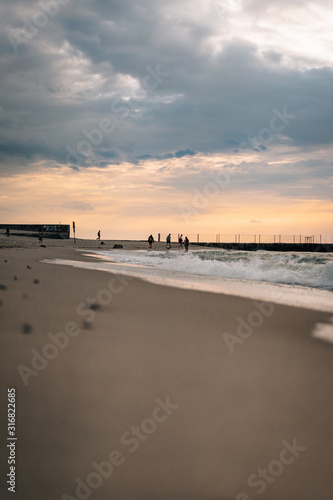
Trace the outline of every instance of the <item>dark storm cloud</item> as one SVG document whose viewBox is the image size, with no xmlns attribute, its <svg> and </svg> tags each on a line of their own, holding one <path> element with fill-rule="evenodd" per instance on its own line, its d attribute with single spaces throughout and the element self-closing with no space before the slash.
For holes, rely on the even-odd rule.
<svg viewBox="0 0 333 500">
<path fill-rule="evenodd" d="M 162 175 L 156 175 L 150 181 L 152 186 L 169 188 L 186 193 L 204 193 L 206 188 L 216 182 L 216 178 L 220 180 L 219 196 L 223 200 L 226 192 L 233 193 L 236 199 L 244 193 L 246 195 L 253 194 L 253 199 L 258 198 L 258 192 L 290 199 L 294 198 L 331 200 L 332 196 L 333 182 L 332 162 L 328 160 L 314 159 L 300 161 L 279 163 L 275 161 L 271 164 L 265 161 L 244 161 L 238 165 L 228 164 L 217 166 L 212 162 L 206 162 L 204 169 L 201 165 L 194 166 L 189 164 L 173 168 L 163 167 L 159 168 Z"/>
<path fill-rule="evenodd" d="M 135 163 L 140 159 L 155 159 L 185 156 L 194 152 L 210 153 L 236 150 L 239 145 L 259 151 L 286 140 L 295 145 L 330 145 L 332 141 L 333 119 L 332 99 L 333 71 L 328 67 L 305 70 L 293 69 L 282 65 L 284 54 L 275 49 L 261 52 L 255 43 L 239 38 L 224 38 L 220 51 L 214 49 L 212 39 L 229 27 L 216 18 L 214 9 L 204 9 L 193 1 L 111 1 L 45 0 L 44 11 L 38 3 L 18 1 L 0 6 L 3 34 L 0 40 L 1 59 L 0 138 L 2 170 L 13 169 L 13 158 L 20 160 L 14 163 L 26 167 L 32 159 L 71 165 L 76 167 L 128 161 Z M 275 109 L 282 115 L 284 110 L 295 117 L 286 123 L 280 120 L 281 131 L 273 133 L 265 143 Z M 243 8 L 254 15 L 267 9 L 267 1 L 242 2 Z M 294 0 L 295 7 L 302 4 Z"/>
<path fill-rule="evenodd" d="M 136 158 L 139 160 L 154 159 L 161 160 L 175 158 L 182 158 L 188 156 L 195 156 L 196 154 L 197 153 L 189 149 L 178 151 L 174 153 L 167 153 L 161 156 L 162 155 L 151 156 L 153 155 L 147 154 L 141 155 Z"/>
</svg>

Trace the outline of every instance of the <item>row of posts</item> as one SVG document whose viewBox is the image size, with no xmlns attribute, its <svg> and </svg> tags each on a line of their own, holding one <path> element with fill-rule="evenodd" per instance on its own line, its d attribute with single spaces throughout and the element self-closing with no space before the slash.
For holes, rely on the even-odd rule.
<svg viewBox="0 0 333 500">
<path fill-rule="evenodd" d="M 315 243 L 315 236 L 313 235 L 311 236 L 304 236 L 304 243 Z M 273 238 L 273 243 L 282 243 L 282 235 L 280 234 L 278 235 L 274 235 Z M 293 235 L 293 243 L 302 243 L 302 235 Z M 254 243 L 261 243 L 261 236 L 260 234 L 256 235 L 255 233 L 254 238 Z M 235 237 L 235 242 L 240 244 L 241 240 L 241 234 L 236 234 Z M 216 234 L 216 242 L 220 244 L 220 234 Z M 320 241 L 320 245 L 322 242 L 322 235 L 319 236 Z"/>
<path fill-rule="evenodd" d="M 315 243 L 315 236 L 313 235 L 311 236 L 304 236 L 304 243 Z M 302 235 L 293 235 L 293 243 L 302 243 Z M 278 235 L 274 235 L 273 237 L 274 243 L 282 243 L 282 235 L 280 234 Z M 261 243 L 261 236 L 260 234 L 256 235 L 255 233 L 254 238 L 254 243 Z M 241 234 L 235 234 L 235 243 L 241 243 Z M 220 243 L 221 241 L 221 236 L 220 234 L 216 234 L 216 243 Z M 197 243 L 200 243 L 200 234 L 197 234 Z M 160 237 L 160 233 L 158 233 L 158 241 L 159 243 L 161 239 Z M 322 242 L 322 235 L 320 235 L 319 237 L 320 241 L 320 245 Z"/>
<path fill-rule="evenodd" d="M 304 243 L 315 243 L 315 236 L 313 235 L 311 236 L 304 236 Z M 274 235 L 273 238 L 273 243 L 282 243 L 282 235 L 280 234 L 278 235 Z M 293 235 L 293 243 L 302 243 L 302 235 Z M 256 235 L 255 233 L 254 238 L 254 243 L 261 243 L 261 236 L 260 234 Z M 241 234 L 236 234 L 235 237 L 235 243 L 241 243 Z M 220 234 L 216 234 L 216 243 L 220 243 Z M 319 236 L 320 241 L 320 245 L 322 242 L 322 235 Z M 198 237 L 199 239 L 199 234 Z"/>
</svg>

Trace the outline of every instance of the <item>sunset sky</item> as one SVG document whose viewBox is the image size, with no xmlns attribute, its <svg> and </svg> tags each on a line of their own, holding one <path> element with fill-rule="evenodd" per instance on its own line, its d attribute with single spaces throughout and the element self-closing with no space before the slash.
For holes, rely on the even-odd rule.
<svg viewBox="0 0 333 500">
<path fill-rule="evenodd" d="M 274 234 L 323 234 L 326 240 L 332 240 L 333 190 L 333 3 L 328 0 L 190 0 L 55 0 L 35 1 L 18 0 L 1 4 L 0 71 L 0 223 L 76 223 L 78 237 L 95 237 L 99 228 L 104 238 L 144 238 L 152 232 Z"/>
</svg>

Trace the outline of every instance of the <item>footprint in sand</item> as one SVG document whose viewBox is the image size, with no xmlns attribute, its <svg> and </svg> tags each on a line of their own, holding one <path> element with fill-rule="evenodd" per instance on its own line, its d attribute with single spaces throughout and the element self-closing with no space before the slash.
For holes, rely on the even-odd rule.
<svg viewBox="0 0 333 500">
<path fill-rule="evenodd" d="M 34 284 L 39 284 L 40 283 L 39 279 L 34 279 L 33 283 L 34 281 Z"/>
<path fill-rule="evenodd" d="M 31 334 L 33 329 L 31 325 L 28 323 L 24 323 L 22 326 L 22 333 L 25 334 Z"/>
<path fill-rule="evenodd" d="M 82 324 L 83 326 L 81 327 L 85 330 L 90 330 L 92 329 L 92 325 L 91 322 L 84 320 L 83 319 Z"/>
<path fill-rule="evenodd" d="M 89 308 L 94 311 L 99 310 L 101 310 L 101 305 L 97 303 L 94 303 L 90 304 Z"/>
<path fill-rule="evenodd" d="M 2 284 L 0 284 L 0 290 L 5 290 L 3 291 L 7 290 L 7 286 Z"/>
</svg>

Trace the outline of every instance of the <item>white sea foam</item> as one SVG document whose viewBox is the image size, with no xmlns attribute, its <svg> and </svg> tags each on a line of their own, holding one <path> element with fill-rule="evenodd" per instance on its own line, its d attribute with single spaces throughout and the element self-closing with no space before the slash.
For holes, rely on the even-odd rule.
<svg viewBox="0 0 333 500">
<path fill-rule="evenodd" d="M 327 323 L 329 324 L 323 323 L 317 323 L 315 328 L 313 332 L 312 331 L 312 336 L 317 339 L 319 339 L 328 342 L 333 343 L 333 324 Z"/>
<path fill-rule="evenodd" d="M 277 303 L 314 309 L 324 311 L 333 312 L 333 259 L 331 254 L 324 254 L 253 252 L 202 250 L 192 251 L 187 254 L 177 251 L 138 251 L 112 250 L 90 252 L 90 256 L 96 257 L 97 262 L 53 261 L 54 263 L 71 265 L 88 269 L 95 269 L 132 276 L 157 284 L 241 296 L 259 300 L 267 300 Z"/>
<path fill-rule="evenodd" d="M 192 275 L 206 276 L 255 281 L 260 281 L 303 286 L 333 290 L 333 258 L 332 254 L 302 253 L 248 252 L 213 250 L 203 251 L 191 251 L 187 254 L 176 251 L 167 252 L 127 251 L 117 251 L 95 252 L 117 262 L 153 267 L 161 270 L 176 271 Z"/>
</svg>

